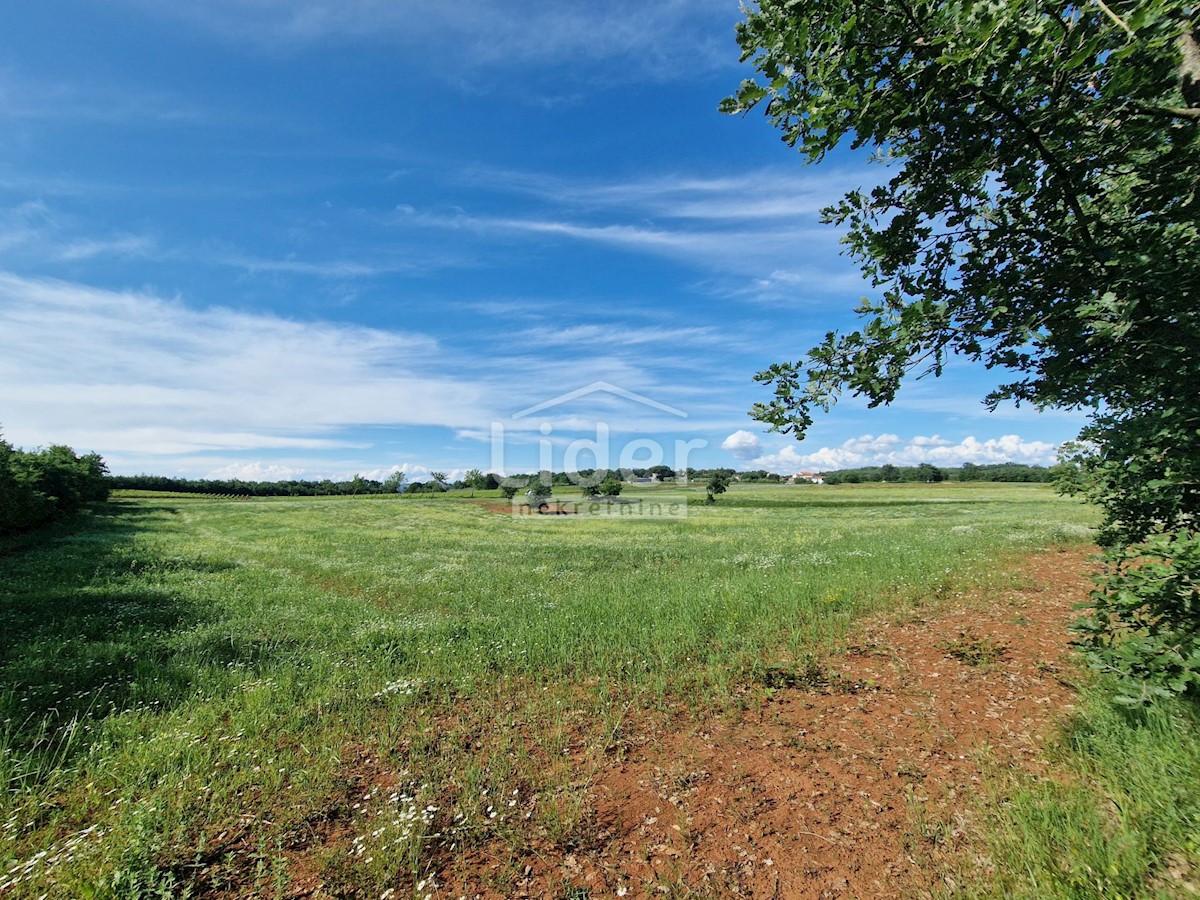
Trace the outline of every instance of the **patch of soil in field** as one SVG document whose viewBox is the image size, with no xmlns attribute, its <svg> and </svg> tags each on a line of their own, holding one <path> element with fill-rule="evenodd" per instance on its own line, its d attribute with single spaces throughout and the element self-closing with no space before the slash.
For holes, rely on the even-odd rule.
<svg viewBox="0 0 1200 900">
<path fill-rule="evenodd" d="M 768 668 L 745 714 L 700 723 L 683 713 L 627 721 L 586 789 L 586 817 L 569 842 L 532 837 L 523 849 L 496 841 L 454 856 L 436 877 L 437 897 L 751 897 L 758 898 L 911 897 L 954 886 L 941 861 L 962 850 L 974 824 L 971 794 L 996 764 L 1036 772 L 1046 767 L 1041 750 L 1054 724 L 1072 709 L 1067 625 L 1089 589 L 1087 551 L 1060 549 L 1026 560 L 1016 587 L 984 596 L 967 596 L 930 611 L 871 619 L 856 630 L 843 652 L 801 666 Z M 595 765 L 596 757 L 581 750 L 579 764 Z"/>
</svg>

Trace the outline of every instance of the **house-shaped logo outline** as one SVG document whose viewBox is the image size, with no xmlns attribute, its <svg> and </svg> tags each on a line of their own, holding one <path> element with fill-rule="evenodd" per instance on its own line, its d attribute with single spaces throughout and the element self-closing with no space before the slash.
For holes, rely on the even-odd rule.
<svg viewBox="0 0 1200 900">
<path fill-rule="evenodd" d="M 591 394 L 600 392 L 612 394 L 633 402 L 682 418 L 689 417 L 686 412 L 601 380 L 534 405 L 513 414 L 512 419 L 520 419 Z"/>
</svg>

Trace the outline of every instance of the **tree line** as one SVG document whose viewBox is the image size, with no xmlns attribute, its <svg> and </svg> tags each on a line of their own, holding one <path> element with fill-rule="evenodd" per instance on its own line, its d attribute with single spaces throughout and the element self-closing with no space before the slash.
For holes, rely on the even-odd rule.
<svg viewBox="0 0 1200 900">
<path fill-rule="evenodd" d="M 91 453 L 80 456 L 69 446 L 53 445 L 44 449 L 28 451 L 15 448 L 0 437 L 0 532 L 14 531 L 33 527 L 74 512 L 87 502 L 108 499 L 107 465 L 99 454 Z"/>
<path fill-rule="evenodd" d="M 382 481 L 355 476 L 348 480 L 298 480 L 254 481 L 239 479 L 195 479 L 142 474 L 133 476 L 109 475 L 106 483 L 113 489 L 262 497 L 271 496 L 322 496 L 396 493 L 403 484 L 402 479 L 392 478 Z"/>
<path fill-rule="evenodd" d="M 824 474 L 823 479 L 826 484 L 883 482 L 888 483 L 937 483 L 945 481 L 966 482 L 1031 483 L 1050 483 L 1055 481 L 1057 469 L 1009 462 L 1007 463 L 980 465 L 965 462 L 961 467 L 938 467 L 928 463 L 923 463 L 916 466 L 898 466 L 887 464 L 880 466 L 840 470 Z"/>
<path fill-rule="evenodd" d="M 357 475 L 347 480 L 299 480 L 255 481 L 240 479 L 194 479 L 156 475 L 107 475 L 105 485 L 114 490 L 136 490 L 258 497 L 279 496 L 335 496 L 403 493 L 408 494 L 433 494 L 456 490 L 494 491 L 503 489 L 506 478 L 502 475 L 471 470 L 458 479 L 449 479 L 445 473 L 433 472 L 426 481 L 407 481 L 403 473 L 395 472 L 383 481 Z M 841 470 L 824 475 L 826 483 L 978 481 L 1011 482 L 1048 482 L 1053 480 L 1053 469 L 1014 463 L 982 465 L 968 463 L 959 468 L 938 468 L 928 464 L 910 467 L 884 466 Z M 738 471 L 731 468 L 701 468 L 687 467 L 687 481 L 702 481 L 716 474 L 744 483 L 784 483 L 789 476 L 764 470 Z M 583 469 L 578 471 L 517 474 L 509 477 L 509 483 L 527 484 L 548 479 L 551 485 L 558 487 L 597 483 L 597 469 Z M 612 473 L 599 481 L 622 477 L 626 479 L 656 476 L 666 482 L 678 474 L 668 466 L 655 466 Z"/>
</svg>

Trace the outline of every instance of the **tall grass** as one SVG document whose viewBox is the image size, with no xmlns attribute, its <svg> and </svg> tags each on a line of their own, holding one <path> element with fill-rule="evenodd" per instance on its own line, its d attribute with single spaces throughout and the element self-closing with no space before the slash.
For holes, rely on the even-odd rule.
<svg viewBox="0 0 1200 900">
<path fill-rule="evenodd" d="M 1088 684 L 1077 712 L 1066 725 L 1053 752 L 1055 765 L 1049 778 L 998 777 L 991 787 L 982 839 L 992 878 L 969 892 L 973 896 L 1043 898 L 1178 898 L 1200 894 L 1200 710 L 1187 701 L 1162 702 L 1147 709 L 1129 709 L 1112 703 L 1112 690 L 1100 680 Z"/>
</svg>

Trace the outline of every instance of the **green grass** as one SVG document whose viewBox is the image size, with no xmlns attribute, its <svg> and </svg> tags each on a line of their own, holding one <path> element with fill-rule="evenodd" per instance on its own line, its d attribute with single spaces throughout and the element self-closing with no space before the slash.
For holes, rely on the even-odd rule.
<svg viewBox="0 0 1200 900">
<path fill-rule="evenodd" d="M 995 563 L 1002 554 L 1087 540 L 1093 513 L 1039 485 L 739 486 L 711 507 L 691 487 L 689 516 L 681 520 L 557 517 L 513 519 L 456 498 L 121 498 L 80 521 L 0 545 L 0 724 L 0 775 L 7 785 L 0 826 L 0 891 L 15 896 L 172 896 L 234 884 L 257 896 L 285 895 L 298 852 L 317 859 L 324 877 L 348 895 L 378 895 L 388 886 L 424 878 L 436 854 L 498 837 L 518 848 L 530 828 L 567 849 L 587 840 L 582 782 L 571 760 L 610 743 L 631 711 L 684 705 L 701 716 L 741 703 L 766 673 L 797 665 L 867 612 L 899 604 L 928 602 L 1009 577 Z M 671 485 L 633 488 L 627 495 L 680 491 Z"/>
<path fill-rule="evenodd" d="M 1172 898 L 1194 896 L 1200 891 L 1200 710 L 1188 701 L 1163 702 L 1147 709 L 1131 710 L 1111 703 L 1112 691 L 1098 680 L 1085 687 L 1080 706 L 1052 749 L 1052 778 L 1037 778 L 1009 774 L 996 777 L 981 814 L 987 821 L 980 848 L 992 877 L 961 893 L 978 897 L 1084 898 Z"/>
</svg>

